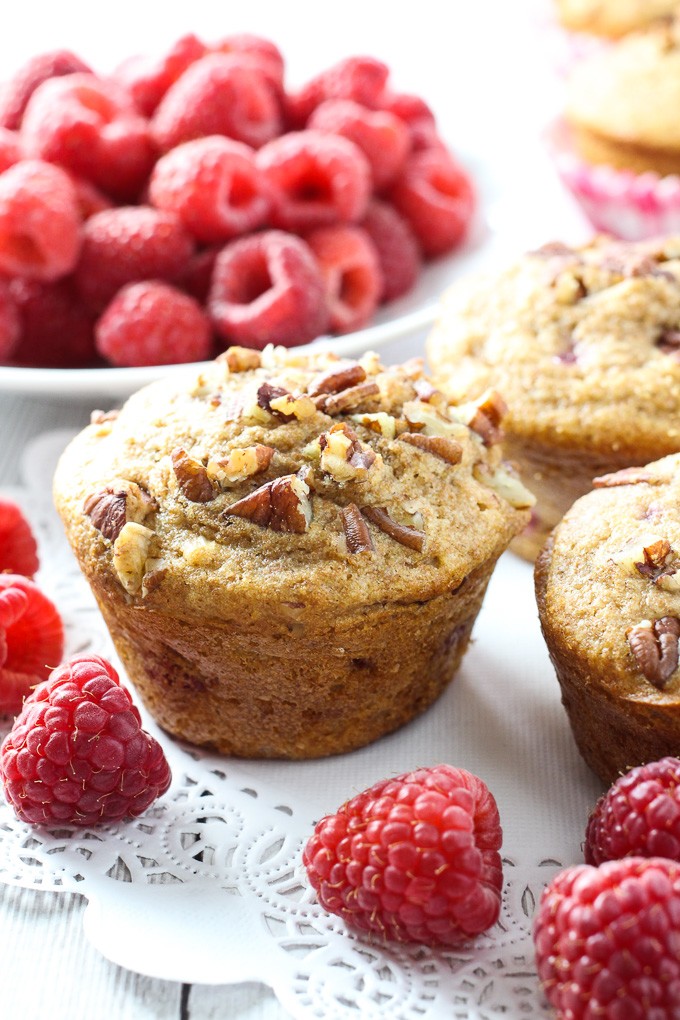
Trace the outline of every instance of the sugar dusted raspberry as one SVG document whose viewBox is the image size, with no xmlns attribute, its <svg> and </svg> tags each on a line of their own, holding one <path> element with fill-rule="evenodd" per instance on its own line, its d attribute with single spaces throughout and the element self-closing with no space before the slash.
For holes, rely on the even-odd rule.
<svg viewBox="0 0 680 1020">
<path fill-rule="evenodd" d="M 236 240 L 225 246 L 215 262 L 208 302 L 209 313 L 218 334 L 228 343 L 263 349 L 269 342 L 291 346 L 306 343 L 325 331 L 328 323 L 324 284 L 320 269 L 308 245 L 298 237 L 278 231 L 265 232 Z"/>
<path fill-rule="evenodd" d="M 62 621 L 55 606 L 30 579 L 19 574 L 0 573 L 0 712 L 17 712 L 31 688 L 47 677 L 52 666 L 60 661 L 63 653 L 64 638 Z"/>
<path fill-rule="evenodd" d="M 462 241 L 470 224 L 475 206 L 475 192 L 470 178 L 448 153 L 433 148 L 414 153 L 408 160 L 402 173 L 389 192 L 389 198 L 409 223 L 426 257 L 433 257 L 451 250 Z"/>
<path fill-rule="evenodd" d="M 326 100 L 314 110 L 308 122 L 308 128 L 342 136 L 355 143 L 365 155 L 371 168 L 374 189 L 380 191 L 393 181 L 403 167 L 410 149 L 409 131 L 404 122 L 389 112 L 381 111 L 372 111 L 351 100 Z"/>
<path fill-rule="evenodd" d="M 329 326 L 331 333 L 344 334 L 361 328 L 367 324 L 375 312 L 383 286 L 381 270 L 376 249 L 367 233 L 358 226 L 342 224 L 319 228 L 307 234 L 305 238 L 320 266 L 326 289 L 326 301 L 329 311 Z"/>
<path fill-rule="evenodd" d="M 127 88 L 137 108 L 144 116 L 151 117 L 166 92 L 191 64 L 205 55 L 207 51 L 205 44 L 194 34 L 186 34 L 176 41 L 167 53 L 160 57 L 144 56 L 136 56 L 129 58 L 115 70 L 113 77 Z"/>
<path fill-rule="evenodd" d="M 89 307 L 101 311 L 120 288 L 128 283 L 151 279 L 174 280 L 186 269 L 194 249 L 193 241 L 176 214 L 141 205 L 106 210 L 91 217 L 84 226 L 81 253 L 75 276 L 78 291 Z"/>
<path fill-rule="evenodd" d="M 0 88 L 0 126 L 16 130 L 20 127 L 27 103 L 37 87 L 50 78 L 73 74 L 78 72 L 89 73 L 91 69 L 78 57 L 68 50 L 54 50 L 33 57 L 25 64 L 7 81 Z"/>
<path fill-rule="evenodd" d="M 89 74 L 74 74 L 61 78 L 53 78 L 43 83 L 32 96 L 24 115 L 21 132 L 28 154 L 56 163 L 89 180 L 119 201 L 135 200 L 144 185 L 155 159 L 155 152 L 146 119 L 139 115 L 127 91 L 111 80 L 103 80 Z"/>
<path fill-rule="evenodd" d="M 97 322 L 95 329 L 96 346 L 99 353 L 113 365 L 124 366 L 162 365 L 196 361 L 209 357 L 211 350 L 211 331 L 208 319 L 196 301 L 176 288 L 158 281 L 146 281 L 127 285 L 118 292 Z"/>
<path fill-rule="evenodd" d="M 23 160 L 0 174 L 0 271 L 8 274 L 44 280 L 52 280 L 68 274 L 74 267 L 78 258 L 81 240 L 81 224 L 75 189 L 68 175 L 61 169 L 41 160 Z"/>
<path fill-rule="evenodd" d="M 181 144 L 159 159 L 149 182 L 149 196 L 154 206 L 176 213 L 190 232 L 199 240 L 206 243 L 223 241 L 261 227 L 266 221 L 271 209 L 271 189 L 255 162 L 253 150 L 240 142 L 216 135 Z"/>
<path fill-rule="evenodd" d="M 680 1015 L 680 967 L 677 948 L 680 940 L 680 864 L 663 858 L 630 857 L 594 868 L 587 865 L 567 868 L 556 876 L 543 893 L 535 921 L 534 934 L 537 969 L 547 999 L 563 1020 L 669 1020 Z"/>
<path fill-rule="evenodd" d="M 32 578 L 38 569 L 39 565 L 38 553 L 36 540 L 29 522 L 18 505 L 11 500 L 0 498 L 0 572 L 8 572 Z"/>
<path fill-rule="evenodd" d="M 498 920 L 501 899 L 502 867 L 499 853 L 502 836 L 497 806 L 484 781 L 464 770 L 441 764 L 382 781 L 345 803 L 336 814 L 321 819 L 303 852 L 303 863 L 320 902 L 330 912 L 340 915 L 350 927 L 389 939 L 455 947 L 487 929 Z"/>
<path fill-rule="evenodd" d="M 27 700 L 0 749 L 0 774 L 7 799 L 20 819 L 31 824 L 91 826 L 139 816 L 168 789 L 172 777 L 162 746 L 142 728 L 140 714 L 111 664 L 98 656 L 79 656 L 56 668 Z"/>
<path fill-rule="evenodd" d="M 422 268 L 422 259 L 419 246 L 414 234 L 407 222 L 391 204 L 374 198 L 370 203 L 361 225 L 371 239 L 376 249 L 379 261 L 383 286 L 380 296 L 381 303 L 391 301 L 409 292 L 415 284 Z"/>
<path fill-rule="evenodd" d="M 299 92 L 289 95 L 287 103 L 287 113 L 290 126 L 299 129 L 306 125 L 314 109 L 326 99 L 347 99 L 352 100 L 368 108 L 378 109 L 389 75 L 389 68 L 383 62 L 367 56 L 353 56 L 344 59 L 326 69 L 309 81 Z"/>
<path fill-rule="evenodd" d="M 279 134 L 282 126 L 279 106 L 276 96 L 261 70 L 227 54 L 210 54 L 191 65 L 168 91 L 159 105 L 151 121 L 153 136 L 160 149 L 165 152 L 186 141 L 212 135 L 224 135 L 258 148 Z"/>
<path fill-rule="evenodd" d="M 19 310 L 21 330 L 19 339 L 12 353 L 12 364 L 36 367 L 61 368 L 83 367 L 92 364 L 95 359 L 93 320 L 76 294 L 71 278 L 48 283 L 18 278 L 11 281 L 9 285 L 11 295 Z"/>
<path fill-rule="evenodd" d="M 25 154 L 19 133 L 0 126 L 0 173 L 25 158 Z"/>
<path fill-rule="evenodd" d="M 286 134 L 264 146 L 256 155 L 256 164 L 263 172 L 273 191 L 272 223 L 282 229 L 300 232 L 336 222 L 358 221 L 365 212 L 371 192 L 371 176 L 370 167 L 362 151 L 350 140 L 316 131 L 306 130 Z"/>
<path fill-rule="evenodd" d="M 9 284 L 0 279 L 0 362 L 6 362 L 11 358 L 16 350 L 21 333 L 21 322 L 18 307 L 12 296 Z M 0 570 L 4 569 L 0 564 Z"/>
</svg>

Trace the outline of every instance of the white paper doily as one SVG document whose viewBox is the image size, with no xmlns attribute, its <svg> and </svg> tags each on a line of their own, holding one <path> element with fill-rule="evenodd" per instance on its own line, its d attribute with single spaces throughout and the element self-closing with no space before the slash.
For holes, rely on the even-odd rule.
<svg viewBox="0 0 680 1020">
<path fill-rule="evenodd" d="M 578 758 L 559 699 L 558 688 L 538 628 L 530 567 L 507 553 L 498 565 L 463 664 L 451 688 L 424 716 L 392 735 L 361 751 L 316 762 L 247 762 L 203 754 L 170 739 L 143 713 L 146 726 L 163 743 L 174 774 L 169 792 L 138 820 L 109 827 L 52 831 L 29 828 L 0 802 L 0 881 L 52 892 L 78 892 L 87 898 L 84 926 L 91 942 L 111 961 L 150 976 L 185 982 L 222 983 L 257 981 L 270 985 L 284 1007 L 298 1020 L 459 1020 L 550 1016 L 536 980 L 531 937 L 532 916 L 544 883 L 561 867 L 579 861 L 586 817 L 602 787 Z M 347 797 L 386 776 L 441 762 L 465 767 L 485 779 L 498 801 L 504 832 L 504 893 L 501 920 L 491 931 L 460 951 L 436 951 L 416 946 L 387 946 L 359 939 L 317 906 L 301 865 L 301 850 L 318 817 L 336 809 Z M 48 490 L 55 460 L 71 433 L 53 432 L 34 440 L 24 455 L 24 488 L 5 492 L 21 503 L 36 528 L 41 548 L 40 586 L 57 603 L 67 626 L 67 655 L 87 650 L 109 657 L 119 666 L 100 614 L 67 546 Z"/>
</svg>

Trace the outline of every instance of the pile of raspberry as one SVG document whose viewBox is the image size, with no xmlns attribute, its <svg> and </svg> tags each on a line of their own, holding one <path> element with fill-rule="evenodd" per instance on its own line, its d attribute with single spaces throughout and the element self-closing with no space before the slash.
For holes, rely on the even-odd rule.
<svg viewBox="0 0 680 1020">
<path fill-rule="evenodd" d="M 441 140 L 432 111 L 420 97 L 393 90 L 387 65 L 370 57 L 352 56 L 318 74 L 297 92 L 286 89 L 284 59 L 274 42 L 242 33 L 209 45 L 190 34 L 158 59 L 132 57 L 106 78 L 63 49 L 35 57 L 0 89 L 0 364 L 54 367 L 149 365 L 201 360 L 234 343 L 259 348 L 270 342 L 293 346 L 327 333 L 344 334 L 367 325 L 379 306 L 411 290 L 425 261 L 452 250 L 464 239 L 476 204 L 472 182 Z"/>
</svg>

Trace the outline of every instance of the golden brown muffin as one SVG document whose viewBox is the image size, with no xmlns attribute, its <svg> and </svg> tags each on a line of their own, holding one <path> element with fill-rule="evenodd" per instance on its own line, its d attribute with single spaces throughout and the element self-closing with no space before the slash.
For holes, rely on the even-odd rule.
<svg viewBox="0 0 680 1020">
<path fill-rule="evenodd" d="M 98 419 L 78 436 L 62 457 L 55 478 L 55 500 L 82 569 L 92 587 L 126 670 L 154 718 L 172 734 L 230 755 L 304 758 L 351 750 L 393 730 L 424 710 L 447 686 L 462 658 L 495 561 L 527 520 L 532 497 L 504 467 L 495 440 L 501 401 L 489 394 L 481 407 L 451 408 L 424 378 L 421 361 L 385 370 L 373 354 L 356 362 L 271 348 L 262 353 L 233 347 L 207 370 L 153 384 L 132 397 L 114 420 Z"/>
<path fill-rule="evenodd" d="M 510 407 L 504 422 L 504 448 L 507 458 L 516 462 L 537 499 L 532 525 L 512 546 L 523 556 L 534 558 L 549 532 L 576 498 L 590 489 L 593 477 L 604 472 L 646 462 L 680 449 L 680 239 L 632 244 L 599 239 L 575 249 L 556 243 L 524 256 L 502 272 L 456 283 L 445 296 L 440 318 L 426 344 L 436 383 L 454 400 L 477 399 L 489 387 L 497 387 Z"/>
<path fill-rule="evenodd" d="M 570 128 L 575 149 L 588 164 L 602 164 L 639 173 L 651 171 L 666 175 L 680 172 L 680 121 L 676 113 L 680 107 L 680 21 L 660 23 L 644 32 L 635 33 L 607 48 L 588 57 L 576 65 L 567 86 L 565 117 Z"/>
<path fill-rule="evenodd" d="M 608 38 L 617 38 L 673 13 L 678 8 L 677 0 L 555 0 L 559 21 L 564 27 L 574 31 L 580 31 Z"/>
<path fill-rule="evenodd" d="M 607 783 L 634 766 L 668 755 L 677 755 L 680 748 L 680 672 L 678 668 L 678 642 L 680 626 L 680 455 L 675 454 L 640 468 L 630 468 L 597 480 L 595 489 L 578 500 L 557 527 L 535 563 L 536 594 L 543 633 L 562 689 L 562 697 L 577 745 L 586 763 Z"/>
</svg>

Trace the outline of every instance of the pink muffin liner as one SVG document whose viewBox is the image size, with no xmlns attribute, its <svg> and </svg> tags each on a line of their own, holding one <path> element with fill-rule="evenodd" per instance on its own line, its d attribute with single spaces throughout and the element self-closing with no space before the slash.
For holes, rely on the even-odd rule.
<svg viewBox="0 0 680 1020">
<path fill-rule="evenodd" d="M 640 174 L 603 165 L 592 165 L 585 162 L 572 148 L 568 125 L 561 120 L 552 124 L 546 133 L 545 139 L 561 181 L 576 199 L 589 220 L 596 229 L 622 239 L 634 241 L 667 234 L 680 233 L 680 175 L 663 176 L 650 172 Z"/>
</svg>

